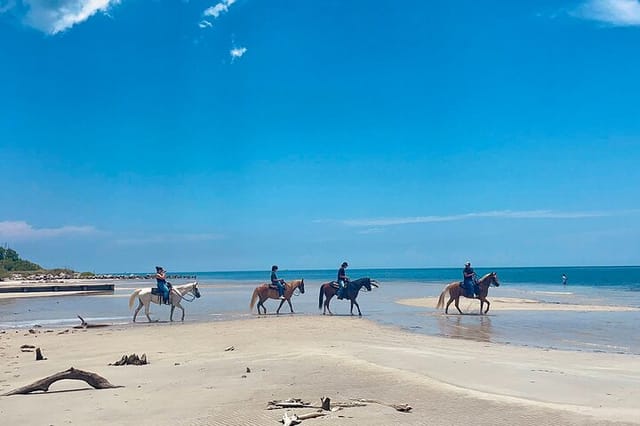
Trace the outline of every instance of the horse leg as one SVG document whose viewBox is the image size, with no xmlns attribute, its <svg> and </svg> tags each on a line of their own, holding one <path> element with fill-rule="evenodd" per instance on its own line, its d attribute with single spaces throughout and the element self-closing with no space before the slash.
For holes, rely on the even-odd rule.
<svg viewBox="0 0 640 426">
<path fill-rule="evenodd" d="M 145 305 L 145 314 L 148 319 L 149 322 L 155 322 L 150 319 L 149 313 L 150 305 L 151 301 L 149 300 Z"/>
<path fill-rule="evenodd" d="M 136 322 L 136 318 L 139 312 L 142 308 L 144 306 L 142 300 L 139 299 L 139 304 L 134 313 L 133 320 L 134 324 Z"/>
<path fill-rule="evenodd" d="M 356 308 L 357 306 L 358 311 L 358 315 L 361 316 L 362 316 L 359 306 L 360 305 L 356 302 L 355 298 L 353 301 L 352 299 L 352 308 L 355 303 Z"/>
<path fill-rule="evenodd" d="M 173 322 L 173 314 L 175 309 L 175 305 L 172 304 L 171 306 L 170 315 L 170 321 Z"/>
<path fill-rule="evenodd" d="M 285 301 L 284 299 L 282 300 L 281 300 L 279 305 L 276 311 L 276 314 L 279 314 L 279 312 Z"/>
<path fill-rule="evenodd" d="M 353 310 L 354 302 L 351 298 L 350 301 L 350 312 L 353 317 Z"/>
<path fill-rule="evenodd" d="M 179 304 L 175 305 L 181 309 L 182 316 L 181 314 L 181 322 L 184 322 L 185 312 L 185 311 L 180 302 L 177 303 Z"/>
<path fill-rule="evenodd" d="M 294 312 L 290 299 L 291 298 L 287 299 L 288 304 L 290 308 L 291 313 L 295 313 Z"/>
<path fill-rule="evenodd" d="M 451 303 L 452 303 L 454 299 L 451 295 L 446 305 L 445 310 L 445 314 L 448 314 L 448 309 Z"/>
<path fill-rule="evenodd" d="M 463 313 L 459 307 L 459 301 L 460 297 L 458 296 L 459 297 L 455 298 L 455 306 L 459 312 L 460 314 L 464 314 Z"/>
<path fill-rule="evenodd" d="M 258 311 L 260 315 L 260 308 L 261 306 L 264 311 L 265 316 L 267 311 L 263 303 L 267 299 L 262 299 L 262 297 L 259 301 L 258 306 Z"/>
<path fill-rule="evenodd" d="M 485 313 L 486 315 L 489 310 L 490 306 L 490 302 L 488 300 L 484 299 L 485 303 L 486 301 L 487 307 L 484 313 Z"/>
<path fill-rule="evenodd" d="M 484 300 L 482 299 L 480 299 L 480 315 L 484 314 L 483 313 Z"/>
<path fill-rule="evenodd" d="M 325 303 L 325 307 L 327 311 L 328 311 L 330 315 L 334 315 L 333 314 L 330 310 L 330 306 L 329 305 L 330 301 L 333 297 L 335 295 L 327 295 Z"/>
</svg>

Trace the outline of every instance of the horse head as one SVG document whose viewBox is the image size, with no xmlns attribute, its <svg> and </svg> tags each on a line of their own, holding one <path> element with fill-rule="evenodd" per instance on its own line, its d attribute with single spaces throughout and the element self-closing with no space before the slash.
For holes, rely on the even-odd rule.
<svg viewBox="0 0 640 426">
<path fill-rule="evenodd" d="M 487 285 L 488 288 L 492 285 L 493 285 L 499 288 L 500 284 L 497 277 L 497 273 L 495 272 L 491 272 L 482 277 L 478 282 L 480 284 Z"/>
<path fill-rule="evenodd" d="M 304 279 L 301 279 L 300 282 L 299 286 L 298 284 L 298 289 L 299 289 L 301 294 L 304 294 L 305 292 L 304 283 Z"/>
<path fill-rule="evenodd" d="M 192 287 L 192 291 L 197 299 L 201 297 L 201 295 L 197 286 L 197 284 L 199 283 L 195 282 Z"/>
<path fill-rule="evenodd" d="M 368 290 L 366 291 L 370 291 L 372 290 L 372 286 L 379 287 L 377 281 L 374 280 L 367 277 L 368 278 L 362 278 L 356 281 L 361 281 L 361 285 L 365 287 Z"/>
</svg>

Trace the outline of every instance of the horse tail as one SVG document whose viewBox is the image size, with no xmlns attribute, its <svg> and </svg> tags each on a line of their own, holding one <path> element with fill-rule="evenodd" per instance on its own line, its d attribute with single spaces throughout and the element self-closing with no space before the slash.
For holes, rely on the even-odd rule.
<svg viewBox="0 0 640 426">
<path fill-rule="evenodd" d="M 131 295 L 129 299 L 129 309 L 131 310 L 133 307 L 135 299 L 139 294 L 141 291 L 141 289 L 136 289 Z"/>
<path fill-rule="evenodd" d="M 250 303 L 250 310 L 253 310 L 254 306 L 259 295 L 258 292 L 258 288 L 257 286 L 254 290 Z"/>
<path fill-rule="evenodd" d="M 324 290 L 324 284 L 320 286 L 319 301 L 319 308 L 317 309 L 322 309 L 323 300 Z"/>
<path fill-rule="evenodd" d="M 440 309 L 444 307 L 444 303 L 445 295 L 449 289 L 449 286 L 447 285 L 439 297 L 436 307 L 438 309 Z"/>
</svg>

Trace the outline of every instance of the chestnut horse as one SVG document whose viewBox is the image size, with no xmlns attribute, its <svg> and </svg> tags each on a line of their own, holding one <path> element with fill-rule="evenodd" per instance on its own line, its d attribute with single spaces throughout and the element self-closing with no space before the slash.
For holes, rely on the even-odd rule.
<svg viewBox="0 0 640 426">
<path fill-rule="evenodd" d="M 477 298 L 480 300 L 480 314 L 486 314 L 490 307 L 490 303 L 486 298 L 488 293 L 488 289 L 492 284 L 497 287 L 500 285 L 498 281 L 496 272 L 492 272 L 485 275 L 476 282 L 479 287 L 479 294 Z M 463 313 L 459 307 L 459 300 L 461 296 L 468 297 L 464 295 L 464 290 L 462 287 L 462 282 L 453 282 L 445 287 L 440 296 L 437 303 L 436 308 L 441 309 L 444 305 L 444 299 L 447 292 L 449 293 L 449 299 L 445 308 L 445 314 L 448 314 L 448 308 L 455 299 L 455 306 L 462 315 Z M 487 307 L 483 313 L 483 306 L 486 301 Z M 470 297 L 474 299 L 476 297 Z"/>
<path fill-rule="evenodd" d="M 257 303 L 258 314 L 260 314 L 260 306 L 263 309 L 266 316 L 266 308 L 263 303 L 268 299 L 279 299 L 278 289 L 270 288 L 270 284 L 263 284 L 256 287 L 253 293 L 250 303 L 250 309 L 252 310 L 257 299 L 259 298 L 258 305 Z M 290 299 L 296 289 L 299 289 L 300 293 L 304 294 L 305 291 L 304 286 L 304 279 L 297 280 L 293 280 L 285 283 L 284 300 L 281 300 L 280 304 L 277 309 L 276 313 L 279 314 L 280 309 L 286 300 L 288 302 L 291 312 L 294 313 L 294 311 Z"/>
<path fill-rule="evenodd" d="M 377 281 L 369 278 L 362 278 L 349 282 L 347 285 L 346 294 L 346 298 L 350 300 L 351 304 L 351 315 L 353 315 L 353 307 L 356 306 L 358 310 L 359 316 L 362 316 L 359 306 L 356 300 L 360 290 L 364 286 L 369 291 L 371 291 L 371 286 L 379 287 Z M 323 316 L 328 311 L 330 315 L 333 315 L 329 307 L 330 300 L 334 297 L 337 292 L 337 283 L 334 281 L 322 284 L 320 288 L 319 299 L 319 309 L 323 308 L 323 296 L 326 296 L 326 300 L 324 304 Z"/>
</svg>

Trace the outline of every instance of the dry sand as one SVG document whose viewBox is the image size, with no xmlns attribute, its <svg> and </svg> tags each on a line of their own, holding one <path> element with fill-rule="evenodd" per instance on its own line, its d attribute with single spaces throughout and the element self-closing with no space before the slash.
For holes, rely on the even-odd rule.
<svg viewBox="0 0 640 426">
<path fill-rule="evenodd" d="M 624 306 L 592 305 L 542 302 L 535 300 L 519 298 L 495 298 L 491 297 L 489 300 L 491 304 L 489 310 L 520 310 L 543 311 L 563 311 L 606 312 L 619 312 L 636 311 L 640 310 L 639 308 Z M 397 303 L 410 306 L 430 308 L 435 308 L 438 298 L 436 297 L 426 297 L 424 298 L 411 298 L 396 300 Z M 449 308 L 449 313 L 457 311 L 453 302 Z M 461 310 L 463 302 L 469 302 L 471 299 L 461 298 L 460 301 Z M 474 305 L 474 309 L 479 309 L 480 302 L 476 301 L 477 306 Z M 448 299 L 449 298 L 445 298 L 445 305 Z"/>
<path fill-rule="evenodd" d="M 286 316 L 257 317 L 239 321 L 177 324 L 143 324 L 84 330 L 71 330 L 65 334 L 39 329 L 34 333 L 10 330 L 0 333 L 0 394 L 72 366 L 98 373 L 123 388 L 96 391 L 77 381 L 57 381 L 48 393 L 0 397 L 0 424 L 9 425 L 277 425 L 283 410 L 265 411 L 269 400 L 296 397 L 318 404 L 323 395 L 340 402 L 353 398 L 375 399 L 387 403 L 407 403 L 414 407 L 412 413 L 400 413 L 387 406 L 376 404 L 334 412 L 323 418 L 307 420 L 302 425 L 567 425 L 640 424 L 640 356 L 543 350 L 419 335 L 380 325 L 358 317 Z M 115 367 L 107 364 L 131 352 L 147 354 L 151 365 Z M 48 360 L 36 362 L 34 354 L 19 351 L 23 343 L 41 347 Z M 314 410 L 295 410 L 301 414 Z"/>
</svg>

